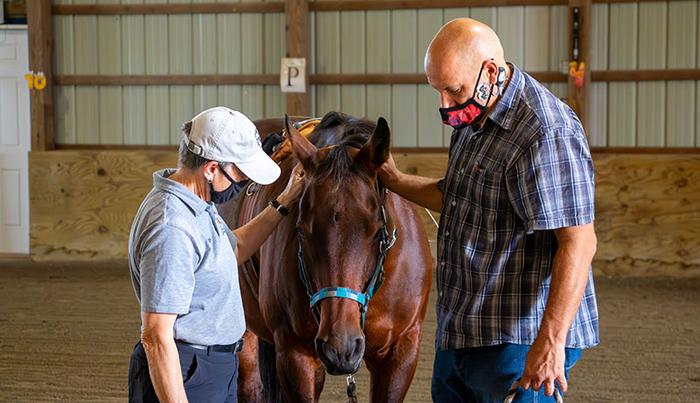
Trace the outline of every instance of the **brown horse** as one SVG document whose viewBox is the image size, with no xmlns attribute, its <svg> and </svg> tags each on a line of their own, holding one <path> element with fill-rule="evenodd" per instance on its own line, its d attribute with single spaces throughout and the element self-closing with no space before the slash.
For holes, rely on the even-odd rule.
<svg viewBox="0 0 700 403">
<path fill-rule="evenodd" d="M 259 272 L 251 273 L 241 268 L 241 285 L 248 330 L 244 349 L 240 354 L 239 397 L 241 401 L 262 401 L 264 389 L 268 398 L 277 399 L 274 381 L 280 385 L 284 400 L 291 402 L 317 402 L 322 390 L 326 372 L 336 375 L 355 373 L 364 359 L 371 376 L 371 402 L 399 402 L 404 399 L 416 369 L 422 328 L 431 283 L 431 259 L 426 233 L 416 212 L 409 202 L 382 188 L 375 173 L 389 155 L 390 132 L 385 120 L 380 118 L 376 124 L 337 113 L 328 113 L 316 128 L 309 142 L 290 124 L 286 130 L 293 154 L 280 163 L 283 174 L 277 182 L 244 196 L 234 205 L 222 206 L 221 212 L 230 226 L 243 224 L 237 217 L 243 204 L 252 217 L 265 208 L 270 200 L 282 191 L 293 167 L 301 161 L 305 172 L 305 189 L 298 206 L 291 206 L 291 214 L 280 223 L 256 256 Z M 257 123 L 262 136 L 283 130 L 283 120 L 267 121 Z M 258 353 L 264 353 L 263 342 L 274 344 L 275 354 L 258 360 Z M 277 377 L 267 375 L 266 367 L 274 362 Z"/>
</svg>

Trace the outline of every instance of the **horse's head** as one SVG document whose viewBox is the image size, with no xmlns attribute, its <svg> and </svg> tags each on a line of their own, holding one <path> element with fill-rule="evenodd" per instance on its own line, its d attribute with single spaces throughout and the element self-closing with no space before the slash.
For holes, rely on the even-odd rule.
<svg viewBox="0 0 700 403">
<path fill-rule="evenodd" d="M 378 191 L 376 170 L 387 160 L 389 154 L 390 132 L 386 121 L 381 117 L 375 127 L 371 122 L 352 120 L 359 123 L 353 126 L 341 123 L 329 125 L 325 117 L 314 134 L 317 144 L 323 144 L 316 132 L 327 130 L 331 132 L 321 134 L 341 140 L 333 147 L 318 148 L 289 125 L 287 130 L 290 136 L 294 155 L 302 164 L 305 170 L 306 186 L 300 201 L 297 224 L 301 257 L 300 262 L 305 268 L 309 292 L 320 299 L 313 307 L 319 326 L 315 342 L 318 354 L 330 374 L 353 374 L 359 367 L 364 353 L 365 343 L 362 325 L 364 307 L 357 301 L 341 295 L 349 290 L 364 292 L 376 269 L 382 237 L 386 230 L 383 214 L 383 195 Z M 353 119 L 336 113 L 336 117 Z"/>
</svg>

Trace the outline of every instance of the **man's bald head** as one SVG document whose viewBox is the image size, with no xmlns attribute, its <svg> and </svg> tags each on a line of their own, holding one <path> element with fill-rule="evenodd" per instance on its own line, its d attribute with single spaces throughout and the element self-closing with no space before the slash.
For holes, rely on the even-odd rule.
<svg viewBox="0 0 700 403">
<path fill-rule="evenodd" d="M 507 69 L 503 49 L 499 39 L 495 32 L 487 25 L 471 18 L 459 18 L 446 23 L 439 31 L 431 42 L 426 52 L 424 64 L 426 75 L 430 84 L 439 91 L 448 90 L 457 86 L 466 87 L 468 93 L 472 91 L 480 69 L 485 61 L 493 61 L 495 67 L 503 67 Z"/>
<path fill-rule="evenodd" d="M 467 18 L 459 18 L 446 23 L 435 36 L 428 47 L 425 58 L 425 66 L 426 72 L 442 65 L 457 63 L 462 67 L 478 69 L 484 60 L 492 59 L 501 66 L 505 64 L 503 48 L 497 35 L 489 26 L 473 19 Z"/>
</svg>

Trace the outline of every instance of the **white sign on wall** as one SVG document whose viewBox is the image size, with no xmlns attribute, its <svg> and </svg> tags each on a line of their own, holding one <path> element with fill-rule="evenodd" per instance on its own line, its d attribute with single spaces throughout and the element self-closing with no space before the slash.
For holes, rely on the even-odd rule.
<svg viewBox="0 0 700 403">
<path fill-rule="evenodd" d="M 287 92 L 302 93 L 306 92 L 306 83 L 305 79 L 306 75 L 305 71 L 306 67 L 306 58 L 282 58 L 281 62 L 280 79 L 281 92 Z"/>
</svg>

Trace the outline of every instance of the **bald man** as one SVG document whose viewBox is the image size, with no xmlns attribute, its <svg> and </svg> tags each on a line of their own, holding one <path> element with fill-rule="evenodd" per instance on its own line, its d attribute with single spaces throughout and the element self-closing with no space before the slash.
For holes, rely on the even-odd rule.
<svg viewBox="0 0 700 403">
<path fill-rule="evenodd" d="M 380 178 L 390 190 L 420 205 L 441 212 L 437 254 L 437 331 L 432 393 L 435 402 L 502 402 L 515 384 L 515 402 L 550 401 L 567 390 L 568 371 L 580 357 L 582 349 L 599 344 L 597 308 L 590 265 L 597 246 L 594 230 L 594 172 L 588 144 L 581 123 L 573 111 L 533 78 L 505 60 L 501 43 L 492 29 L 472 19 L 456 19 L 443 26 L 432 41 L 425 56 L 425 70 L 430 85 L 440 93 L 442 122 L 453 127 L 447 171 L 441 180 L 403 174 L 396 168 L 392 157 L 382 168 Z"/>
</svg>

